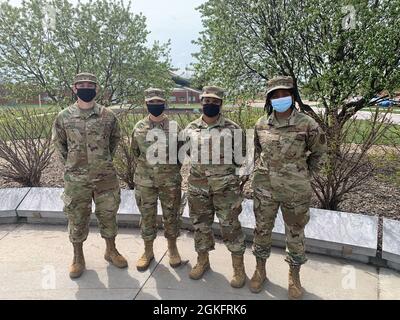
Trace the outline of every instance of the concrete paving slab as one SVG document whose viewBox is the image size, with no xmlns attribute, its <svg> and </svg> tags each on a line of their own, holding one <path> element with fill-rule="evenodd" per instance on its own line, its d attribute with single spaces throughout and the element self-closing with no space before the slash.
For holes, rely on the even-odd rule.
<svg viewBox="0 0 400 320">
<path fill-rule="evenodd" d="M 382 300 L 400 300 L 400 272 L 393 270 L 385 268 L 380 268 L 379 273 L 379 298 Z"/>
<path fill-rule="evenodd" d="M 178 243 L 182 258 L 186 263 L 176 269 L 170 268 L 166 251 L 167 244 L 160 231 L 154 246 L 156 259 L 152 264 L 150 270 L 142 273 L 136 270 L 135 263 L 141 254 L 143 245 L 137 229 L 120 228 L 117 245 L 121 253 L 128 258 L 129 268 L 124 270 L 117 269 L 103 259 L 105 245 L 96 228 L 92 228 L 84 247 L 87 270 L 79 280 L 71 280 L 68 276 L 68 268 L 72 258 L 72 249 L 65 226 L 33 225 L 0 226 L 0 234 L 6 234 L 0 241 L 0 299 L 184 299 L 210 299 L 214 300 L 227 299 L 238 300 L 271 299 L 287 299 L 288 266 L 284 260 L 285 254 L 282 249 L 273 248 L 271 256 L 267 263 L 267 274 L 269 279 L 260 294 L 253 294 L 248 290 L 249 278 L 244 288 L 234 289 L 229 284 L 232 274 L 230 254 L 220 239 L 216 238 L 216 249 L 210 253 L 211 269 L 202 280 L 195 281 L 188 278 L 191 265 L 196 262 L 196 254 L 193 249 L 193 233 L 183 231 Z M 381 269 L 380 274 L 375 267 L 338 258 L 308 254 L 309 261 L 302 267 L 301 277 L 305 293 L 304 299 L 400 299 L 400 274 L 390 269 Z M 245 255 L 246 273 L 250 279 L 255 269 L 255 260 L 248 246 Z"/>
<path fill-rule="evenodd" d="M 11 232 L 13 231 L 21 225 L 15 224 L 0 224 L 0 240 L 2 239 Z"/>
<path fill-rule="evenodd" d="M 41 291 L 33 290 L 31 291 L 27 290 L 22 292 L 20 291 L 9 291 L 6 296 L 2 295 L 1 299 L 4 300 L 132 300 L 133 292 L 132 294 L 132 289 L 109 289 L 104 287 L 97 289 L 88 289 L 84 288 L 74 289 L 57 289 L 39 290 Z"/>
<path fill-rule="evenodd" d="M 302 267 L 302 283 L 310 295 L 318 296 L 324 299 L 334 300 L 338 299 L 353 300 L 374 300 L 378 299 L 378 273 L 376 267 L 358 262 L 350 262 L 342 258 L 335 258 L 313 254 L 308 254 L 309 261 Z M 306 293 L 305 298 L 308 298 Z"/>
<path fill-rule="evenodd" d="M 163 259 L 138 295 L 136 299 L 209 299 L 213 300 L 228 299 L 264 299 L 268 300 L 275 299 L 287 299 L 288 266 L 284 259 L 285 255 L 282 249 L 274 248 L 270 258 L 267 263 L 267 272 L 269 280 L 260 294 L 253 294 L 248 290 L 249 281 L 255 269 L 255 260 L 249 247 L 246 251 L 245 256 L 246 273 L 249 278 L 245 287 L 240 289 L 233 289 L 229 284 L 232 275 L 232 271 L 230 254 L 221 241 L 217 241 L 215 251 L 210 252 L 210 259 L 212 271 L 207 272 L 203 279 L 197 281 L 189 279 L 188 274 L 192 265 L 196 263 L 196 254 L 193 249 L 193 239 L 191 233 L 186 233 L 180 239 L 178 244 L 183 259 L 189 259 L 190 262 L 176 269 L 169 267 L 167 256 Z M 304 299 L 377 299 L 377 290 L 378 276 L 374 267 L 358 263 L 348 264 L 347 260 L 309 254 L 309 261 L 302 269 L 302 280 L 305 291 Z"/>
<path fill-rule="evenodd" d="M 181 266 L 174 269 L 169 265 L 168 256 L 164 257 L 142 289 L 136 299 L 140 300 L 157 299 L 168 299 L 199 300 L 208 299 L 215 300 L 230 299 L 235 300 L 240 299 L 254 299 L 261 298 L 261 295 L 253 295 L 246 287 L 239 289 L 235 289 L 230 286 L 229 282 L 232 275 L 232 270 L 229 251 L 217 240 L 215 250 L 210 253 L 211 270 L 206 273 L 203 279 L 197 281 L 190 279 L 188 275 L 191 268 L 196 262 L 196 254 L 194 251 L 194 246 L 193 239 L 190 233 L 183 232 L 178 241 L 178 248 L 182 258 L 186 262 Z M 249 259 L 251 253 L 246 252 L 246 259 Z"/>
<path fill-rule="evenodd" d="M 121 270 L 111 265 L 103 258 L 105 246 L 104 240 L 100 236 L 96 229 L 92 228 L 88 238 L 84 245 L 84 249 L 87 271 L 77 280 L 71 280 L 68 275 L 68 269 L 72 259 L 72 246 L 69 242 L 66 227 L 38 225 L 24 225 L 9 234 L 0 241 L 0 284 L 0 299 L 57 299 L 61 298 L 70 299 L 133 299 L 140 288 L 150 275 L 157 262 L 166 253 L 166 245 L 160 236 L 155 243 L 155 251 L 156 261 L 152 263 L 150 270 L 143 272 L 138 272 L 135 267 L 135 262 L 141 256 L 143 244 L 137 229 L 120 229 L 120 233 L 117 238 L 117 245 L 120 252 L 127 258 L 130 265 L 128 269 Z"/>
</svg>

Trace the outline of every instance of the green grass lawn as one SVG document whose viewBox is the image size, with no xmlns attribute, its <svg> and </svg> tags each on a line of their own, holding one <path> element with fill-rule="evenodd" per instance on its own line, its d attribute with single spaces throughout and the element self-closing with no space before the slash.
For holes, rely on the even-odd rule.
<svg viewBox="0 0 400 320">
<path fill-rule="evenodd" d="M 37 104 L 19 104 L 17 105 L 1 105 L 0 108 L 39 108 L 37 109 L 44 108 L 49 108 L 55 105 L 51 104 L 42 104 L 42 106 L 40 106 Z"/>
<path fill-rule="evenodd" d="M 226 116 L 233 120 L 244 128 L 254 128 L 255 123 L 264 113 L 263 109 L 256 108 L 244 109 L 240 110 L 239 108 L 225 105 L 223 110 L 227 111 Z M 347 142 L 361 143 L 364 140 L 371 128 L 371 124 L 366 120 L 356 120 L 356 122 L 351 125 Z M 400 125 L 391 125 L 385 134 L 376 143 L 380 145 L 387 145 L 400 144 Z M 201 105 L 199 104 L 169 104 L 170 109 L 189 108 L 197 110 L 196 114 L 188 115 L 184 115 L 176 116 L 182 125 L 186 124 L 199 116 Z M 30 109 L 34 109 L 36 115 L 40 115 L 42 110 L 44 112 L 52 108 L 57 111 L 54 105 L 43 105 L 40 108 L 38 105 L 22 104 L 21 105 L 7 106 L 0 106 L 0 113 L 8 108 L 17 109 L 27 108 Z M 394 113 L 400 113 L 400 110 L 394 109 Z M 131 119 L 132 122 L 135 119 Z"/>
<path fill-rule="evenodd" d="M 350 127 L 348 135 L 347 142 L 356 143 L 360 145 L 367 136 L 371 130 L 371 123 L 367 120 L 357 120 L 351 124 L 349 122 Z M 393 124 L 389 125 L 385 125 L 385 131 L 383 135 L 376 141 L 375 145 L 400 145 L 400 125 Z"/>
<path fill-rule="evenodd" d="M 400 114 L 400 107 L 392 107 L 389 111 L 389 113 L 398 114 Z M 369 107 L 371 108 L 365 108 L 361 110 L 363 111 L 375 112 L 375 110 L 377 109 Z M 387 108 L 381 107 L 379 108 L 379 112 L 384 113 L 387 111 Z"/>
<path fill-rule="evenodd" d="M 52 108 L 56 107 L 52 104 L 48 104 L 40 106 L 39 105 L 29 104 L 20 104 L 18 105 L 0 105 L 0 111 L 3 111 L 7 109 L 22 109 L 26 108 L 29 109 L 33 109 L 36 111 L 45 111 L 51 108 Z"/>
<path fill-rule="evenodd" d="M 168 104 L 169 108 L 171 109 L 188 108 L 197 109 L 201 108 L 201 105 L 199 104 Z"/>
</svg>

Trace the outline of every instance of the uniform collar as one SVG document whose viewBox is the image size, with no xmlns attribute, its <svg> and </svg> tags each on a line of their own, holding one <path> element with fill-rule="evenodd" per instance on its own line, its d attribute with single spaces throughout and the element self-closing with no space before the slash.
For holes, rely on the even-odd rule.
<svg viewBox="0 0 400 320">
<path fill-rule="evenodd" d="M 224 127 L 225 123 L 225 119 L 223 115 L 221 114 L 219 114 L 219 116 L 216 122 L 209 125 L 203 120 L 203 116 L 202 116 L 197 120 L 199 128 L 206 129 L 211 129 L 215 127 Z"/>
<path fill-rule="evenodd" d="M 72 108 L 74 116 L 79 117 L 88 118 L 94 114 L 95 115 L 100 115 L 100 109 L 99 105 L 95 102 L 93 108 L 86 110 L 81 110 L 78 106 L 77 102 L 74 102 L 76 103 L 72 105 Z"/>
<path fill-rule="evenodd" d="M 159 122 L 156 122 L 150 119 L 150 115 L 148 115 L 147 118 L 146 118 L 150 128 L 160 127 L 164 129 L 165 128 L 167 128 L 168 124 L 168 118 L 165 114 L 163 120 Z"/>
<path fill-rule="evenodd" d="M 285 120 L 281 119 L 279 122 L 275 114 L 275 110 L 269 117 L 268 120 L 268 124 L 277 128 L 291 126 L 295 125 L 295 121 L 298 115 L 298 112 L 296 108 L 293 108 L 291 115 Z"/>
</svg>

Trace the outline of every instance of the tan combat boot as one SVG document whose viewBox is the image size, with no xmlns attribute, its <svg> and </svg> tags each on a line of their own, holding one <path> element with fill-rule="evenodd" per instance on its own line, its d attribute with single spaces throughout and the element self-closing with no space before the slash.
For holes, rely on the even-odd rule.
<svg viewBox="0 0 400 320">
<path fill-rule="evenodd" d="M 77 278 L 81 276 L 85 269 L 85 262 L 83 252 L 83 244 L 84 243 L 81 242 L 77 243 L 73 243 L 74 253 L 73 261 L 71 267 L 70 265 L 70 269 L 69 274 L 70 278 Z"/>
<path fill-rule="evenodd" d="M 107 261 L 111 263 L 115 266 L 119 268 L 126 268 L 128 265 L 127 261 L 117 250 L 115 244 L 115 237 L 111 237 L 113 238 L 105 238 L 106 244 L 106 249 L 104 257 Z"/>
<path fill-rule="evenodd" d="M 265 266 L 266 262 L 266 259 L 258 258 L 257 256 L 256 261 L 256 269 L 250 282 L 250 291 L 254 293 L 258 293 L 262 291 L 263 284 L 266 279 L 266 270 Z"/>
<path fill-rule="evenodd" d="M 303 293 L 302 290 L 300 279 L 300 265 L 298 266 L 290 265 L 289 274 L 289 278 L 288 295 L 290 299 L 299 299 L 301 298 Z"/>
<path fill-rule="evenodd" d="M 136 266 L 138 271 L 143 271 L 147 270 L 151 262 L 154 258 L 153 247 L 153 240 L 149 240 L 151 241 L 144 241 L 145 247 L 145 251 L 141 257 L 137 262 L 137 264 Z"/>
<path fill-rule="evenodd" d="M 167 239 L 168 243 L 169 262 L 169 263 L 171 266 L 171 267 L 175 268 L 181 265 L 181 258 L 178 251 L 176 242 L 176 238 L 174 239 Z"/>
<path fill-rule="evenodd" d="M 199 280 L 203 275 L 210 267 L 209 259 L 209 255 L 208 252 L 199 252 L 198 254 L 197 263 L 191 270 L 189 274 L 189 277 L 194 280 Z"/>
<path fill-rule="evenodd" d="M 232 253 L 232 264 L 234 272 L 233 277 L 230 283 L 232 287 L 236 288 L 240 288 L 244 286 L 246 281 L 246 277 L 244 263 L 244 259 L 243 255 L 237 256 L 239 255 L 233 255 Z"/>
</svg>

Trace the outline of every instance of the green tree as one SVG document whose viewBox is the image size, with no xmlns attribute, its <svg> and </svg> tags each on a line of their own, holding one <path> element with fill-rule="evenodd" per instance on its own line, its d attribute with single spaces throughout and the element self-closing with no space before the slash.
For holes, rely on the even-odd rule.
<svg viewBox="0 0 400 320">
<path fill-rule="evenodd" d="M 377 111 L 372 116 L 371 126 L 361 126 L 353 119 L 357 112 L 371 105 L 371 99 L 384 90 L 391 93 L 399 86 L 400 74 L 400 0 L 341 0 L 334 2 L 326 0 L 280 0 L 260 1 L 256 0 L 240 1 L 209 0 L 199 7 L 203 19 L 204 31 L 196 42 L 202 49 L 194 56 L 198 59 L 194 66 L 197 80 L 224 85 L 233 97 L 237 96 L 251 98 L 264 89 L 266 81 L 277 74 L 292 75 L 296 85 L 296 99 L 300 109 L 313 117 L 327 133 L 329 150 L 325 168 L 314 180 L 313 185 L 322 207 L 335 209 L 350 191 L 357 187 L 370 175 L 372 168 L 368 164 L 367 152 L 387 129 L 387 115 L 380 116 Z M 323 107 L 323 113 L 316 112 L 300 98 L 299 89 L 304 85 L 307 89 L 307 94 L 317 99 Z M 362 131 L 363 140 L 361 144 L 353 144 L 356 127 Z M 351 100 L 354 95 L 359 98 Z"/>
<path fill-rule="evenodd" d="M 98 76 L 101 91 L 98 97 L 99 102 L 106 105 L 123 103 L 138 104 L 143 101 L 143 90 L 150 86 L 156 86 L 169 90 L 172 86 L 170 75 L 169 43 L 163 44 L 156 42 L 148 47 L 146 40 L 149 33 L 146 28 L 146 18 L 141 14 L 132 14 L 130 3 L 126 5 L 121 1 L 102 0 L 79 3 L 75 6 L 67 0 L 26 0 L 19 7 L 4 3 L 0 6 L 0 75 L 2 82 L 14 84 L 27 84 L 44 91 L 56 103 L 67 103 L 72 99 L 71 82 L 77 72 L 92 72 Z"/>
</svg>

